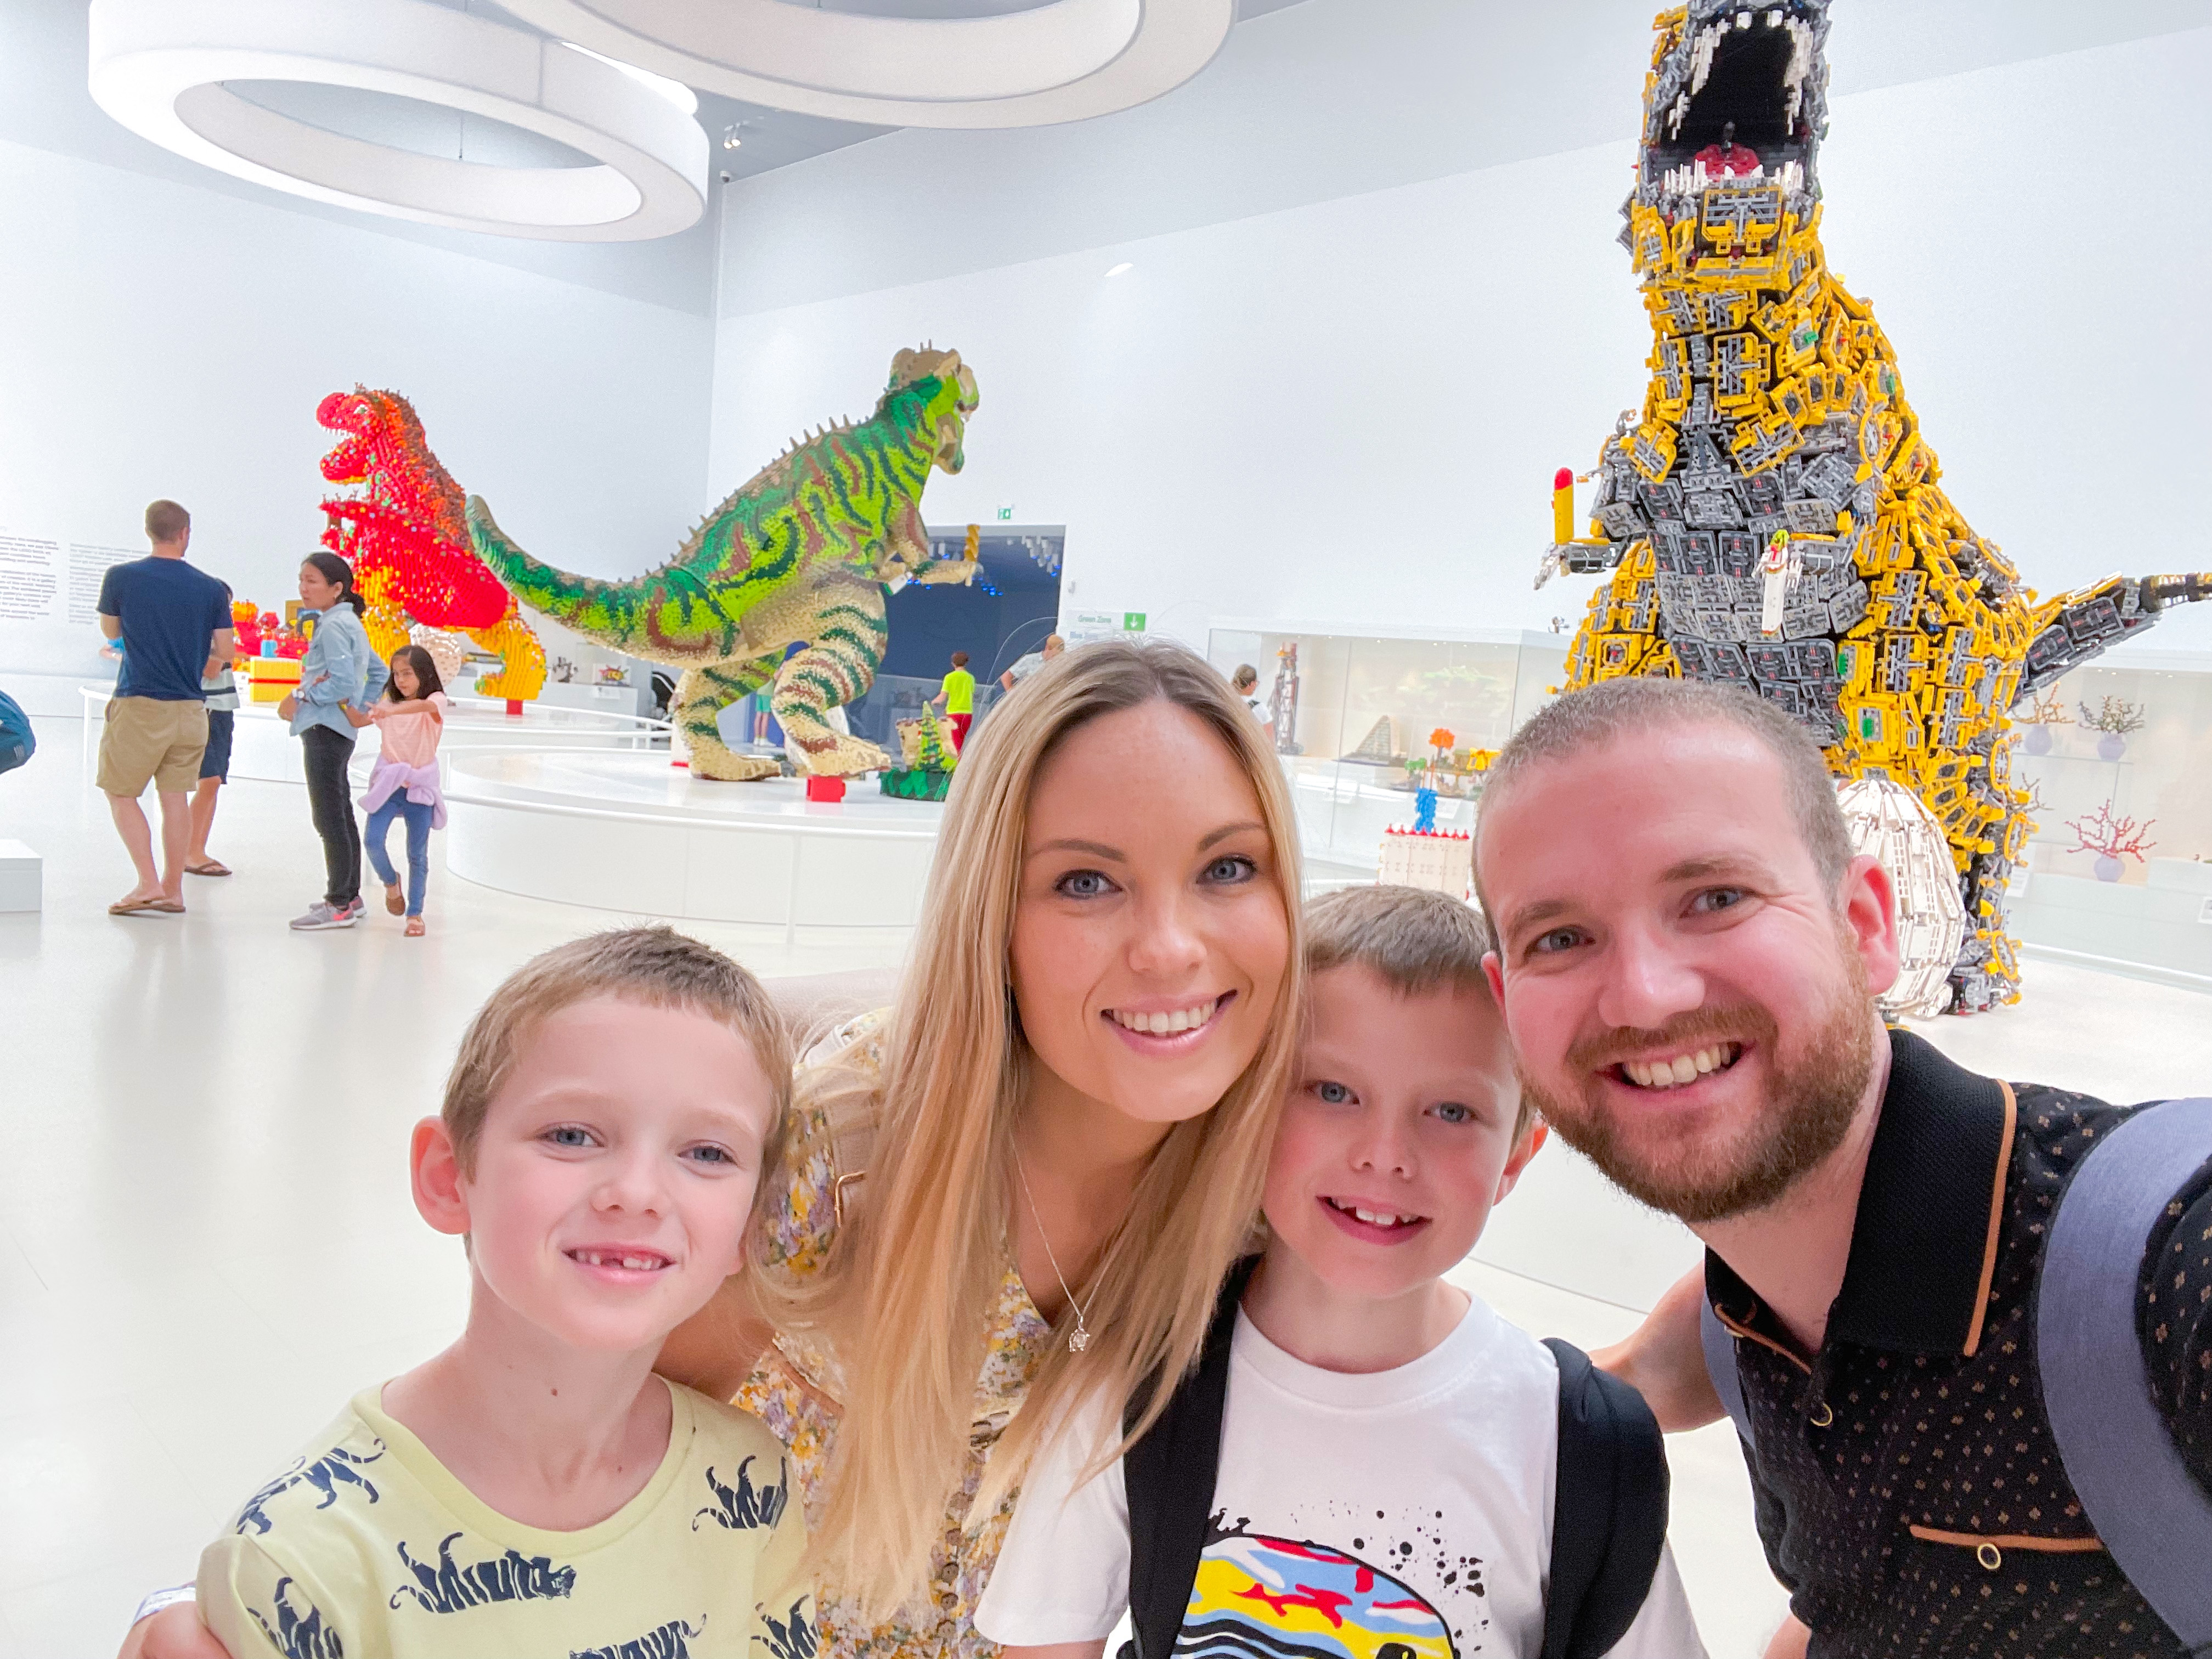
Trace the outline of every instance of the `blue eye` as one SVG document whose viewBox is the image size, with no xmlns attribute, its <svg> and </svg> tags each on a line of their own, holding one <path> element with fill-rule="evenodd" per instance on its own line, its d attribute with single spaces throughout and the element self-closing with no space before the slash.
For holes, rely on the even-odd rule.
<svg viewBox="0 0 2212 1659">
<path fill-rule="evenodd" d="M 1554 954 L 1571 948 L 1581 938 L 1580 930 L 1570 927 L 1564 927 L 1553 930 L 1540 936 L 1530 945 L 1529 950 L 1532 954 Z"/>
<path fill-rule="evenodd" d="M 1442 1121 L 1452 1124 L 1462 1124 L 1474 1121 L 1475 1115 L 1472 1109 L 1462 1103 L 1448 1102 L 1441 1103 L 1433 1109 L 1436 1115 Z"/>
<path fill-rule="evenodd" d="M 718 1146 L 706 1145 L 690 1148 L 685 1155 L 703 1163 L 734 1166 L 737 1161 L 726 1149 Z"/>
<path fill-rule="evenodd" d="M 1112 882 L 1101 872 L 1094 870 L 1079 870 L 1063 875 L 1054 884 L 1054 890 L 1064 896 L 1081 899 L 1102 896 L 1112 890 Z"/>
<path fill-rule="evenodd" d="M 581 1148 L 592 1145 L 592 1137 L 589 1132 L 577 1126 L 569 1125 L 558 1127 L 548 1131 L 544 1138 L 556 1146 L 570 1148 Z"/>
<path fill-rule="evenodd" d="M 1207 865 L 1203 878 L 1207 882 L 1220 884 L 1233 884 L 1247 880 L 1256 875 L 1258 867 L 1255 860 L 1243 855 L 1224 855 Z"/>
<path fill-rule="evenodd" d="M 1352 1091 L 1340 1083 L 1324 1080 L 1312 1085 L 1315 1095 L 1324 1103 L 1333 1104 L 1351 1103 L 1356 1099 Z"/>
</svg>

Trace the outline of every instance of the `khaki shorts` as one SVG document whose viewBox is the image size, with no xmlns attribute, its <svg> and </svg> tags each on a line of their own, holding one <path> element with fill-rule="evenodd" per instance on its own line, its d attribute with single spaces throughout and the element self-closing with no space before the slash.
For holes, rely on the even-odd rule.
<svg viewBox="0 0 2212 1659">
<path fill-rule="evenodd" d="M 185 793 L 195 787 L 208 732 L 207 711 L 203 701 L 169 701 L 129 696 L 109 700 L 99 752 L 97 787 L 112 796 L 137 799 L 150 779 L 161 793 Z"/>
</svg>

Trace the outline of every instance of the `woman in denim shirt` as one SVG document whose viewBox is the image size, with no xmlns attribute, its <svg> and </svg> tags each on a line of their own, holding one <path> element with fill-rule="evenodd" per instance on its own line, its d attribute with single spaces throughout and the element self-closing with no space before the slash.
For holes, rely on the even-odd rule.
<svg viewBox="0 0 2212 1659">
<path fill-rule="evenodd" d="M 307 556 L 299 571 L 299 591 L 303 611 L 319 611 L 309 651 L 302 662 L 301 690 L 281 702 L 278 710 L 304 744 L 304 763 L 313 822 L 325 846 L 326 894 L 289 925 L 299 932 L 355 927 L 364 909 L 360 896 L 362 842 L 350 798 L 348 769 L 356 743 L 356 729 L 344 711 L 349 704 L 365 708 L 383 689 L 389 671 L 371 648 L 360 617 L 367 604 L 353 588 L 351 567 L 333 552 L 319 551 Z"/>
</svg>

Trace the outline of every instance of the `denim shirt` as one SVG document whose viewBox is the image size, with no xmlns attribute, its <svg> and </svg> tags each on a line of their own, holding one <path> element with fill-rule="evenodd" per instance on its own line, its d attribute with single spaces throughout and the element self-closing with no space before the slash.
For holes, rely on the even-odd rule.
<svg viewBox="0 0 2212 1659">
<path fill-rule="evenodd" d="M 310 647 L 301 664 L 301 683 L 289 729 L 295 737 L 316 726 L 325 726 L 352 741 L 357 732 L 343 711 L 348 702 L 364 709 L 383 689 L 390 676 L 387 666 L 370 648 L 363 625 L 350 605 L 340 603 L 324 613 L 316 623 Z"/>
</svg>

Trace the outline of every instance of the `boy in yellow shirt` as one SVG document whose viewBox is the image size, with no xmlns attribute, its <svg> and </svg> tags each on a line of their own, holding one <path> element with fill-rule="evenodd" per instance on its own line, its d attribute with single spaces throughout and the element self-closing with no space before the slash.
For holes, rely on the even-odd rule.
<svg viewBox="0 0 2212 1659">
<path fill-rule="evenodd" d="M 972 673 L 968 671 L 969 653 L 957 650 L 951 654 L 951 671 L 943 679 L 939 695 L 929 702 L 944 705 L 956 752 L 964 746 L 964 739 L 972 720 L 975 681 Z"/>
<path fill-rule="evenodd" d="M 653 1374 L 662 1341 L 739 1266 L 762 1170 L 777 1162 L 789 1097 L 789 1039 L 757 981 L 722 955 L 661 927 L 589 936 L 542 954 L 503 983 L 471 1024 L 448 1082 L 441 1115 L 417 1124 L 410 1147 L 415 1202 L 433 1228 L 465 1239 L 473 1289 L 465 1334 L 426 1364 L 360 1394 L 285 1471 L 257 1491 L 200 1561 L 198 1611 L 231 1654 L 473 1659 L 554 1653 L 585 1659 L 811 1659 L 815 1645 L 801 1517 L 781 1444 L 759 1420 Z"/>
</svg>

